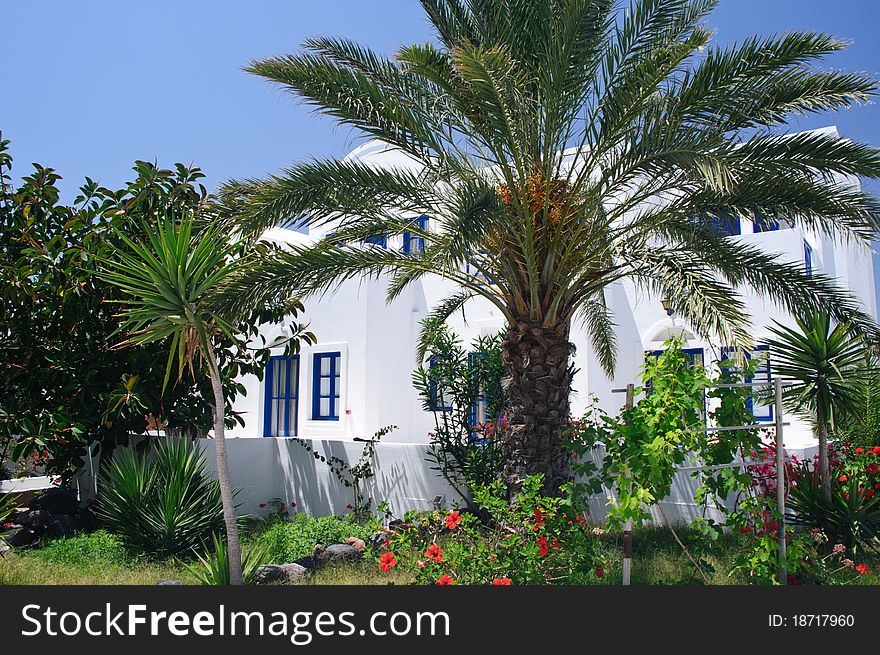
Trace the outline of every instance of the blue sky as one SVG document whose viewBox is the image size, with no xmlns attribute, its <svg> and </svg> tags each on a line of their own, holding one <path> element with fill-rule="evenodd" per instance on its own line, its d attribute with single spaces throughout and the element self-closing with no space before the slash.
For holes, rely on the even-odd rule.
<svg viewBox="0 0 880 655">
<path fill-rule="evenodd" d="M 2 19 L 5 27 L 0 67 L 0 129 L 11 142 L 18 176 L 28 172 L 31 161 L 53 166 L 63 175 L 65 196 L 71 196 L 86 174 L 113 188 L 127 180 L 134 159 L 156 160 L 162 165 L 194 162 L 205 170 L 209 189 L 232 177 L 259 176 L 310 155 L 342 155 L 356 143 L 354 134 L 317 116 L 278 89 L 240 70 L 249 60 L 294 51 L 306 37 L 322 34 L 347 36 L 388 54 L 402 44 L 428 39 L 427 23 L 416 0 L 249 0 L 126 1 L 110 0 L 3 0 Z M 830 60 L 828 66 L 868 71 L 880 78 L 880 3 L 863 0 L 723 0 L 709 21 L 722 43 L 749 35 L 799 29 L 821 30 L 854 40 L 853 47 Z M 830 116 L 814 117 L 793 123 L 798 129 L 836 123 L 846 136 L 880 145 L 880 106 L 872 105 Z"/>
</svg>

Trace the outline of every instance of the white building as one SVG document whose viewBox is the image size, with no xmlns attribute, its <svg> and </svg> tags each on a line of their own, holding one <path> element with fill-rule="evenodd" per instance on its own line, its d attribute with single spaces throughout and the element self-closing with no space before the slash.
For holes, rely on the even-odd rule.
<svg viewBox="0 0 880 655">
<path fill-rule="evenodd" d="M 303 348 L 299 355 L 288 360 L 275 355 L 263 383 L 252 377 L 242 379 L 248 394 L 237 399 L 235 410 L 242 412 L 246 423 L 228 436 L 249 438 L 299 436 L 307 439 L 351 441 L 355 438 L 368 438 L 380 427 L 393 424 L 399 427 L 382 442 L 425 444 L 434 418 L 424 410 L 411 383 L 420 320 L 440 301 L 455 291 L 455 284 L 429 275 L 411 286 L 392 303 L 385 304 L 386 279 L 345 282 L 334 294 L 306 299 L 304 319 L 318 338 L 318 345 Z M 618 327 L 619 358 L 615 379 L 607 379 L 593 354 L 586 332 L 574 325 L 571 337 L 577 349 L 575 365 L 579 370 L 574 380 L 573 415 L 579 415 L 593 394 L 607 410 L 621 407 L 623 398 L 611 390 L 636 381 L 647 352 L 657 351 L 672 333 L 686 337 L 688 352 L 708 365 L 717 359 L 724 344 L 707 342 L 693 335 L 679 317 L 667 315 L 659 298 L 638 292 L 630 282 L 619 282 L 608 288 L 608 300 Z M 784 222 L 733 219 L 724 226 L 731 238 L 757 245 L 787 261 L 803 263 L 809 270 L 827 273 L 862 301 L 868 313 L 876 317 L 877 308 L 871 251 L 863 245 L 836 243 L 826 235 L 791 227 Z M 501 315 L 487 300 L 475 298 L 449 322 L 468 344 L 477 335 L 494 333 L 504 325 Z M 754 321 L 756 342 L 768 336 L 767 327 L 774 320 L 791 323 L 789 314 L 754 293 L 746 293 L 747 304 Z M 404 155 L 379 142 L 369 142 L 347 156 L 377 166 L 414 166 Z M 315 242 L 333 228 L 329 227 L 307 235 L 281 228 L 268 231 L 264 238 L 283 244 Z M 808 425 L 789 417 L 792 424 L 786 431 L 785 446 L 798 449 L 814 444 Z M 404 244 L 402 237 L 388 238 L 386 248 L 419 248 L 417 239 Z M 266 328 L 268 342 L 285 337 L 283 324 Z M 771 408 L 758 408 L 756 413 L 769 422 Z M 836 128 L 825 128 L 836 136 Z"/>
</svg>

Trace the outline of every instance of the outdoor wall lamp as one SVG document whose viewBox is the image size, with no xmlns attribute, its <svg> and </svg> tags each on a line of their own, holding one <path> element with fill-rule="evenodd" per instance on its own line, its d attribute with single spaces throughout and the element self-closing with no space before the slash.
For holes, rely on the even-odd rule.
<svg viewBox="0 0 880 655">
<path fill-rule="evenodd" d="M 666 311 L 667 315 L 671 317 L 675 312 L 673 307 L 672 300 L 666 297 L 664 297 L 661 301 L 664 310 Z"/>
</svg>

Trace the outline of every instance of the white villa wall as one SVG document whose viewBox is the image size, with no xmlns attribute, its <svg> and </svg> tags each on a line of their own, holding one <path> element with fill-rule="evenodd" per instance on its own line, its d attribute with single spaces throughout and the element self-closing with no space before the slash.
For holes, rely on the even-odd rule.
<svg viewBox="0 0 880 655">
<path fill-rule="evenodd" d="M 346 452 L 353 447 L 359 454 L 361 445 L 348 443 L 357 438 L 367 438 L 384 425 L 396 424 L 399 428 L 382 439 L 389 449 L 384 481 L 377 497 L 388 497 L 396 502 L 435 496 L 440 480 L 426 469 L 421 455 L 434 422 L 431 414 L 423 410 L 411 382 L 419 322 L 428 312 L 457 288 L 452 283 L 430 275 L 412 285 L 391 304 L 385 304 L 386 278 L 347 282 L 323 297 L 305 299 L 306 313 L 297 320 L 306 321 L 319 340 L 317 345 L 303 348 L 300 357 L 299 437 L 320 441 L 324 448 Z M 646 350 L 658 350 L 670 334 L 684 334 L 689 348 L 703 348 L 707 365 L 718 355 L 722 344 L 696 338 L 678 316 L 667 316 L 659 298 L 636 289 L 630 281 L 621 281 L 607 288 L 607 299 L 617 325 L 619 352 L 615 378 L 608 381 L 597 361 L 584 327 L 575 323 L 571 337 L 576 349 L 572 414 L 581 415 L 593 395 L 604 409 L 615 412 L 623 403 L 623 396 L 611 391 L 636 381 Z M 244 413 L 245 426 L 231 431 L 231 454 L 253 450 L 255 460 L 234 454 L 233 474 L 249 498 L 281 493 L 302 494 L 296 500 L 317 511 L 338 510 L 338 493 L 316 468 L 302 465 L 290 452 L 293 447 L 283 439 L 262 439 L 263 445 L 235 443 L 263 436 L 265 387 L 252 376 L 242 379 L 248 394 L 237 400 L 235 409 Z M 837 243 L 825 235 L 799 229 L 754 233 L 751 221 L 741 221 L 741 236 L 730 237 L 799 264 L 804 263 L 804 240 L 812 246 L 813 269 L 831 275 L 863 301 L 866 311 L 876 316 L 877 308 L 871 253 L 865 246 Z M 343 356 L 339 421 L 312 421 L 312 356 L 318 352 L 339 350 Z M 448 321 L 466 344 L 479 335 L 492 334 L 504 326 L 500 312 L 485 299 L 476 298 Z M 754 336 L 758 342 L 769 336 L 768 327 L 775 321 L 791 325 L 792 317 L 753 291 L 743 290 L 743 297 L 754 324 Z M 412 159 L 372 141 L 348 155 L 379 166 L 415 167 Z M 784 443 L 791 449 L 809 448 L 815 443 L 807 423 L 788 416 Z M 314 242 L 333 227 L 325 226 L 309 235 L 278 229 L 268 232 L 266 238 L 283 244 Z M 265 326 L 264 335 L 271 341 L 283 333 L 282 326 Z M 400 236 L 388 239 L 388 248 L 401 248 Z M 249 482 L 255 474 L 260 483 Z M 270 452 L 279 462 L 271 463 Z M 413 487 L 404 492 L 399 485 Z"/>
</svg>

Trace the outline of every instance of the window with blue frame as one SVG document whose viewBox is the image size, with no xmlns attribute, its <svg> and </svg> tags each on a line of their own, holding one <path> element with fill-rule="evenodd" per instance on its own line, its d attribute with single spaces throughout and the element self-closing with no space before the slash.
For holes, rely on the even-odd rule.
<svg viewBox="0 0 880 655">
<path fill-rule="evenodd" d="M 437 369 L 439 365 L 437 356 L 431 356 L 428 361 L 428 390 L 430 411 L 435 412 L 448 412 L 452 411 L 453 407 L 447 403 L 447 399 L 443 398 L 439 382 L 437 378 Z"/>
<path fill-rule="evenodd" d="M 745 376 L 744 383 L 761 383 L 761 387 L 753 387 L 751 391 L 759 393 L 751 393 L 747 399 L 747 406 L 757 421 L 764 422 L 774 421 L 773 404 L 761 399 L 760 392 L 768 390 L 771 379 L 769 346 L 765 345 L 758 345 L 750 352 L 743 353 L 747 359 L 756 361 L 756 367 L 752 376 Z M 731 358 L 733 354 L 733 349 L 729 347 L 722 347 L 721 352 L 722 362 Z"/>
<path fill-rule="evenodd" d="M 811 276 L 813 271 L 813 251 L 810 245 L 809 245 L 805 239 L 804 244 L 804 256 L 805 268 L 807 275 Z"/>
<path fill-rule="evenodd" d="M 486 284 L 491 286 L 495 284 L 493 279 L 484 271 L 475 265 L 467 261 L 466 268 L 466 274 L 475 278 L 475 282 L 480 285 Z M 479 254 L 484 254 L 485 251 L 479 250 Z"/>
<path fill-rule="evenodd" d="M 756 233 L 773 231 L 777 231 L 783 229 L 789 229 L 794 226 L 787 218 L 777 215 L 771 216 L 756 215 L 753 221 L 753 231 Z"/>
<path fill-rule="evenodd" d="M 703 224 L 708 227 L 719 236 L 733 236 L 741 234 L 740 220 L 738 216 L 725 212 L 718 212 L 698 218 L 698 220 Z"/>
<path fill-rule="evenodd" d="M 298 417 L 299 355 L 289 357 L 275 356 L 270 357 L 266 373 L 265 385 L 264 424 L 263 437 L 292 437 L 298 434 L 297 415 Z"/>
<path fill-rule="evenodd" d="M 328 232 L 325 236 L 325 238 L 329 240 L 330 239 L 335 235 L 335 232 Z M 337 243 L 335 244 L 337 248 L 343 248 L 345 244 L 341 243 Z"/>
<path fill-rule="evenodd" d="M 312 411 L 312 420 L 339 420 L 339 407 L 341 370 L 341 352 L 336 352 L 314 353 L 312 374 L 313 380 Z"/>
<path fill-rule="evenodd" d="M 701 348 L 683 348 L 682 353 L 686 356 L 688 363 L 688 368 L 693 370 L 698 367 L 704 367 L 704 350 Z M 648 351 L 646 354 L 646 359 L 656 359 L 666 351 L 662 350 Z M 649 395 L 653 387 L 650 379 L 645 382 L 645 393 Z M 705 390 L 703 396 L 703 407 L 700 408 L 701 416 L 705 417 L 706 405 Z"/>
<path fill-rule="evenodd" d="M 387 235 L 375 235 L 365 238 L 363 243 L 370 245 L 374 245 L 380 247 L 384 249 L 387 248 Z"/>
<path fill-rule="evenodd" d="M 484 426 L 489 422 L 488 409 L 488 395 L 483 380 L 484 376 L 481 371 L 481 365 L 486 356 L 485 352 L 475 352 L 468 355 L 471 371 L 471 375 L 474 382 L 474 395 L 469 414 L 469 423 L 471 430 L 471 440 L 475 443 L 483 443 L 487 440 L 485 434 L 480 434 L 477 426 Z"/>
<path fill-rule="evenodd" d="M 412 232 L 408 230 L 403 232 L 403 254 L 411 254 L 424 252 L 426 243 L 425 237 L 421 235 L 428 231 L 428 217 L 423 215 L 411 222 L 421 234 Z"/>
</svg>

